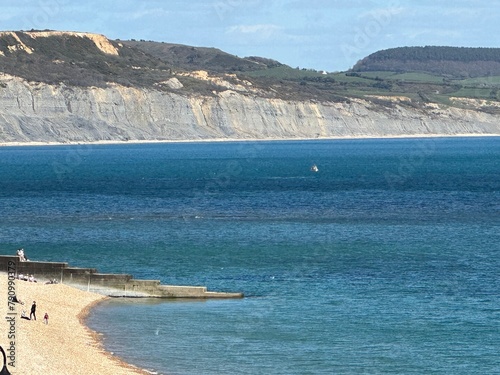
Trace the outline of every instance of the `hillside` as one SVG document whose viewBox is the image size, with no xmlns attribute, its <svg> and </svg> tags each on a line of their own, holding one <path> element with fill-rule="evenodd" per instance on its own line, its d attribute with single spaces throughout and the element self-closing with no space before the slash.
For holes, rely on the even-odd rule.
<svg viewBox="0 0 500 375">
<path fill-rule="evenodd" d="M 109 81 L 128 86 L 147 86 L 171 77 L 169 65 L 162 61 L 135 49 L 125 47 L 119 43 L 108 39 L 101 35 L 85 33 L 44 31 L 34 31 L 30 32 L 0 32 L 0 68 L 3 72 L 24 78 L 28 80 L 53 84 L 63 83 L 68 85 L 105 87 Z"/>
<path fill-rule="evenodd" d="M 284 65 L 274 60 L 256 57 L 240 58 L 234 55 L 229 54 L 216 48 L 196 47 L 177 44 L 155 42 L 151 41 L 120 41 L 123 45 L 138 49 L 165 62 L 180 69 L 189 70 L 205 70 L 211 72 L 226 73 L 245 72 L 265 69 Z"/>
<path fill-rule="evenodd" d="M 458 78 L 426 71 L 362 70 L 359 64 L 350 72 L 330 73 L 294 68 L 263 57 L 238 57 L 217 49 L 156 42 L 108 40 L 105 36 L 87 33 L 33 30 L 28 32 L 0 32 L 0 142 L 73 142 L 141 140 L 229 139 L 265 139 L 477 134 L 500 134 L 500 76 L 476 76 L 472 78 Z M 469 68 L 473 69 L 475 60 L 469 56 Z"/>
<path fill-rule="evenodd" d="M 384 50 L 376 52 L 359 61 L 351 70 L 355 72 L 383 71 L 402 72 L 418 72 L 439 75 L 448 78 L 453 78 L 457 79 L 496 76 L 500 76 L 500 48 L 476 48 L 454 47 L 426 46 L 424 47 L 403 47 Z"/>
<path fill-rule="evenodd" d="M 177 93 L 210 95 L 247 83 L 247 91 L 264 97 L 290 100 L 347 101 L 353 98 L 363 98 L 370 101 L 373 96 L 405 96 L 411 99 L 411 105 L 420 106 L 425 102 L 458 105 L 449 98 L 458 97 L 491 100 L 499 100 L 500 78 L 500 49 L 481 48 L 427 47 L 405 47 L 377 52 L 360 61 L 349 72 L 329 73 L 306 69 L 292 68 L 277 61 L 261 57 L 238 57 L 215 48 L 197 47 L 149 41 L 131 41 L 109 40 L 101 35 L 71 32 L 43 31 L 24 32 L 0 32 L 0 71 L 31 81 L 82 87 L 107 87 L 111 82 L 128 87 L 141 87 Z M 200 79 L 199 71 L 206 71 L 213 79 Z M 489 106 L 485 110 L 494 111 L 495 106 Z"/>
</svg>

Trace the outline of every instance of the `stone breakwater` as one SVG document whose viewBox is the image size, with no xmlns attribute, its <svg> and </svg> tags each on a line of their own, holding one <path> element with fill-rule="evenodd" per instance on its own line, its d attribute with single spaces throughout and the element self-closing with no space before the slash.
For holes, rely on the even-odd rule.
<svg viewBox="0 0 500 375">
<path fill-rule="evenodd" d="M 288 139 L 354 137 L 425 136 L 477 135 L 500 134 L 500 116 L 473 109 L 463 109 L 432 104 L 417 108 L 404 104 L 404 99 L 392 101 L 391 105 L 376 104 L 362 99 L 353 99 L 349 102 L 337 103 L 332 102 L 294 101 L 261 97 L 253 93 L 238 92 L 230 89 L 208 96 L 191 96 L 151 89 L 128 87 L 110 84 L 107 88 L 92 87 L 88 88 L 28 82 L 18 77 L 0 74 L 0 143 L 35 142 L 79 142 L 148 140 L 152 141 L 230 139 Z"/>
<path fill-rule="evenodd" d="M 54 262 L 32 261 L 21 262 L 17 256 L 0 255 L 0 269 L 9 270 L 9 264 L 14 264 L 11 268 L 16 270 L 16 278 L 20 275 L 34 275 L 41 284 L 52 279 L 58 283 L 65 284 L 88 291 L 112 297 L 146 297 L 169 298 L 243 298 L 243 293 L 210 292 L 203 286 L 189 286 L 161 285 L 160 280 L 138 280 L 127 274 L 103 274 L 92 268 L 83 268 L 71 267 L 65 262 Z"/>
</svg>

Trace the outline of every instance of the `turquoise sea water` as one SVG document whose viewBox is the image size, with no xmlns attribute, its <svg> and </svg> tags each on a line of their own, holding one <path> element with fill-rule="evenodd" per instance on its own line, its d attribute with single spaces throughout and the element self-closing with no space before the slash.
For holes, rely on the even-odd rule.
<svg viewBox="0 0 500 375">
<path fill-rule="evenodd" d="M 93 310 L 88 325 L 103 334 L 107 349 L 137 366 L 169 374 L 500 374 L 500 138 L 353 140 L 282 142 L 202 143 L 84 146 L 18 147 L 0 148 L 0 252 L 13 253 L 21 246 L 32 259 L 66 261 L 75 266 L 94 267 L 103 272 L 132 273 L 136 278 L 159 279 L 164 283 L 207 286 L 210 290 L 245 292 L 243 300 L 177 301 L 113 299 Z M 319 167 L 317 174 L 309 170 L 313 163 Z"/>
</svg>

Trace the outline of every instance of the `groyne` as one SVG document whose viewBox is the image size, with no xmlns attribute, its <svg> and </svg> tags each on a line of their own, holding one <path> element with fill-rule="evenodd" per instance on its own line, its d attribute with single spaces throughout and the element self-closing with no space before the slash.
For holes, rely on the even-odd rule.
<svg viewBox="0 0 500 375">
<path fill-rule="evenodd" d="M 34 275 L 38 282 L 43 283 L 54 280 L 58 283 L 70 285 L 78 288 L 112 297 L 146 297 L 169 298 L 192 298 L 197 299 L 220 298 L 243 298 L 243 293 L 233 293 L 208 291 L 205 286 L 191 286 L 161 285 L 160 280 L 135 280 L 131 274 L 113 274 L 101 273 L 93 268 L 87 268 L 71 267 L 67 262 L 25 261 L 20 261 L 19 256 L 0 255 L 0 271 L 5 273 L 14 272 L 16 278 L 20 275 Z"/>
</svg>

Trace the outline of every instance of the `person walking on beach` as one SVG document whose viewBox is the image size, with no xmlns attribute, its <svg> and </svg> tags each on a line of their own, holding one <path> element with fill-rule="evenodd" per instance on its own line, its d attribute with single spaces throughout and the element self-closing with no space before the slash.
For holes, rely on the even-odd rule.
<svg viewBox="0 0 500 375">
<path fill-rule="evenodd" d="M 44 323 L 47 324 L 48 324 L 48 319 L 49 317 L 47 311 L 44 316 Z"/>
<path fill-rule="evenodd" d="M 30 318 L 31 321 L 32 317 L 32 315 L 35 321 L 36 319 L 36 303 L 34 300 L 33 303 L 31 307 Z"/>
</svg>

